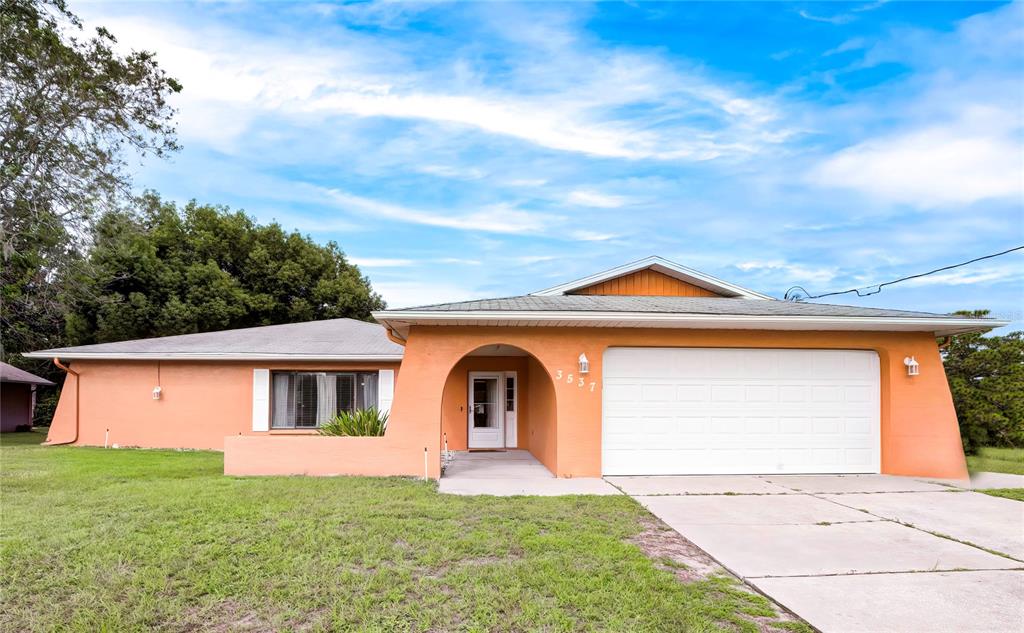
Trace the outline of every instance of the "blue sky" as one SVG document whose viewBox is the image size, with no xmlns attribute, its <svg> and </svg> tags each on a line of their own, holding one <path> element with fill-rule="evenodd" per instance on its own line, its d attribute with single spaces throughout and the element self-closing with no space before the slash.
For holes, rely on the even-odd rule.
<svg viewBox="0 0 1024 633">
<path fill-rule="evenodd" d="M 954 3 L 507 3 L 319 4 L 203 3 L 73 3 L 88 25 L 105 24 L 126 47 L 154 50 L 160 63 L 185 85 L 176 102 L 182 151 L 167 162 L 147 161 L 138 167 L 137 184 L 174 199 L 224 204 L 341 245 L 393 307 L 530 292 L 654 253 L 777 297 L 796 284 L 816 293 L 882 282 L 1024 243 L 1024 4 Z M 890 288 L 870 298 L 842 297 L 831 302 L 940 311 L 985 307 L 1024 326 L 1024 254 L 1018 253 Z"/>
</svg>

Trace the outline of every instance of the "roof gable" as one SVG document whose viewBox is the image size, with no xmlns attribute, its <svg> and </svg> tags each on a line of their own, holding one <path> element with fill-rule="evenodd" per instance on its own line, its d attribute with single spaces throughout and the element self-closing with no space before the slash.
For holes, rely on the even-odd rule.
<svg viewBox="0 0 1024 633">
<path fill-rule="evenodd" d="M 590 276 L 533 293 L 536 296 L 547 296 L 577 294 L 635 294 L 641 296 L 712 296 L 770 300 L 772 297 L 730 283 L 712 276 L 656 256 L 653 256 L 595 274 Z M 657 281 L 658 277 L 650 276 L 646 278 L 648 283 L 640 283 L 641 278 L 634 275 L 642 271 L 649 271 L 685 284 L 674 286 L 680 294 L 673 293 L 661 294 L 665 291 L 665 283 Z M 688 291 L 695 294 L 682 294 L 686 285 L 696 289 Z M 636 289 L 636 293 L 623 291 L 627 286 Z M 616 292 L 609 292 L 614 288 L 621 290 Z M 661 288 L 658 292 L 651 291 L 656 288 Z M 617 279 L 619 283 L 609 283 Z M 704 290 L 706 294 L 697 294 Z"/>
<path fill-rule="evenodd" d="M 599 282 L 597 284 L 565 292 L 569 295 L 614 295 L 637 296 L 673 296 L 696 297 L 722 297 L 723 295 L 665 274 L 649 268 Z"/>
</svg>

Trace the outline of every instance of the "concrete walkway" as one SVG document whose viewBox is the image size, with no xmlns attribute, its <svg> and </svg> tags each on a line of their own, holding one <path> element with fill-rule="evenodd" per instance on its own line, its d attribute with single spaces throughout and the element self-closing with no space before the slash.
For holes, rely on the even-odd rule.
<svg viewBox="0 0 1024 633">
<path fill-rule="evenodd" d="M 452 461 L 445 470 L 439 483 L 439 491 L 447 494 L 509 496 L 520 495 L 555 496 L 562 495 L 613 495 L 622 493 L 601 478 L 577 478 L 569 479 L 557 478 L 526 450 L 508 450 L 499 452 L 456 452 Z"/>
<path fill-rule="evenodd" d="M 730 570 L 823 631 L 1024 631 L 1024 503 L 970 491 L 975 484 L 957 482 L 962 488 L 909 478 L 878 475 L 853 476 L 752 476 L 608 477 L 610 481 Z M 1012 484 L 1015 480 L 991 476 L 986 483 Z"/>
</svg>

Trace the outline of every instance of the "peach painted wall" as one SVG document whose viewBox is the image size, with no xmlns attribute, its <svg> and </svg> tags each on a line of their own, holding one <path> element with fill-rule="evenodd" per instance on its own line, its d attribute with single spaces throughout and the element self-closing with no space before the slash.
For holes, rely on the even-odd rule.
<svg viewBox="0 0 1024 633">
<path fill-rule="evenodd" d="M 449 450 L 467 450 L 468 416 L 468 372 L 483 371 L 516 371 L 518 392 L 517 433 L 518 447 L 527 448 L 528 436 L 530 391 L 528 385 L 527 356 L 492 357 L 484 356 L 469 356 L 461 359 L 450 372 L 444 386 L 442 401 L 442 433 L 447 434 Z"/>
<path fill-rule="evenodd" d="M 731 347 L 809 349 L 851 349 L 874 350 L 879 354 L 881 366 L 881 456 L 883 473 L 920 476 L 961 477 L 967 473 L 952 401 L 934 337 L 929 333 L 860 332 L 807 332 L 735 330 L 687 330 L 615 328 L 545 328 L 415 327 L 410 330 L 402 367 L 403 385 L 396 395 L 392 414 L 422 427 L 440 429 L 441 396 L 448 373 L 440 368 L 453 367 L 465 354 L 483 345 L 512 344 L 535 356 L 553 376 L 560 370 L 563 377 L 555 382 L 555 409 L 558 421 L 554 435 L 556 454 L 554 473 L 560 476 L 599 476 L 601 472 L 601 366 L 604 350 L 613 346 L 686 347 Z M 590 358 L 591 372 L 579 387 L 575 361 L 581 351 Z M 921 366 L 920 376 L 907 377 L 902 360 L 907 355 L 915 355 Z"/>
<path fill-rule="evenodd" d="M 544 368 L 537 359 L 529 356 L 529 388 L 531 396 L 529 403 L 529 415 L 530 423 L 527 442 L 523 445 L 553 473 L 557 472 L 556 406 L 554 385 Z"/>
<path fill-rule="evenodd" d="M 252 381 L 254 368 L 277 370 L 359 370 L 398 369 L 398 364 L 278 363 L 253 363 L 197 361 L 160 361 L 158 382 L 158 363 L 154 361 L 75 361 L 70 364 L 71 369 L 80 373 L 80 409 L 78 444 L 103 446 L 106 429 L 110 431 L 109 442 L 124 446 L 138 446 L 156 448 L 189 448 L 223 450 L 225 436 L 309 433 L 309 431 L 276 431 L 257 433 L 252 432 Z M 47 440 L 58 444 L 74 438 L 75 410 L 75 375 L 68 374 Z M 163 391 L 161 400 L 152 400 L 152 390 L 159 383 Z M 399 380 L 396 372 L 396 391 Z"/>
<path fill-rule="evenodd" d="M 881 440 L 882 472 L 893 474 L 946 477 L 964 477 L 966 470 L 954 409 L 934 337 L 928 333 L 848 332 L 804 332 L 603 328 L 535 328 L 415 327 L 410 331 L 386 436 L 382 442 L 316 444 L 317 463 L 304 466 L 321 474 L 335 471 L 338 461 L 352 460 L 350 473 L 420 474 L 424 447 L 428 452 L 429 477 L 439 476 L 444 393 L 452 369 L 466 354 L 484 345 L 509 344 L 531 353 L 538 361 L 527 361 L 528 435 L 524 444 L 558 476 L 599 476 L 601 471 L 601 365 L 604 351 L 610 346 L 860 349 L 877 351 L 881 364 Z M 225 436 L 251 436 L 252 369 L 375 369 L 379 366 L 357 365 L 161 362 L 161 383 L 166 393 L 160 401 L 150 399 L 156 376 L 156 362 L 91 361 L 73 363 L 72 368 L 82 373 L 80 444 L 103 445 L 104 429 L 111 428 L 110 441 L 125 446 L 223 448 Z M 226 457 L 235 473 L 269 474 L 278 468 L 293 472 L 306 444 L 261 433 L 267 442 L 247 442 L 245 437 L 231 439 L 240 452 Z M 49 437 L 54 443 L 72 438 L 74 418 L 74 377 L 68 377 Z M 582 351 L 590 358 L 591 370 L 580 387 L 575 360 Z M 909 354 L 917 357 L 921 375 L 908 378 L 901 360 Z M 545 370 L 556 380 L 547 393 L 533 380 Z M 280 466 L 274 465 L 277 438 L 288 451 Z"/>
<path fill-rule="evenodd" d="M 224 474 L 233 476 L 256 475 L 309 475 L 320 476 L 343 475 L 376 476 L 414 476 L 423 477 L 425 472 L 424 447 L 405 441 L 408 437 L 403 433 L 393 433 L 390 427 L 385 437 L 323 437 L 312 435 L 270 436 L 265 434 L 255 435 L 229 436 L 224 439 Z M 427 464 L 438 456 L 428 456 Z"/>
</svg>

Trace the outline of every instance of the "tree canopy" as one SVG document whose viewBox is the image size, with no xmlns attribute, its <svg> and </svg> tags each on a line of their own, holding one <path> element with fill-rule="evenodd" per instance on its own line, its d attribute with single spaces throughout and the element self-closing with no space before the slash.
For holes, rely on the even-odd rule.
<svg viewBox="0 0 1024 633">
<path fill-rule="evenodd" d="M 972 334 L 954 336 L 943 353 L 943 359 L 959 422 L 965 451 L 972 453 L 982 446 L 1024 446 L 1024 332 L 1017 331 L 1003 336 Z M 962 316 L 983 317 L 989 314 L 988 310 L 956 312 Z"/>
<path fill-rule="evenodd" d="M 69 343 L 82 344 L 343 317 L 368 320 L 371 312 L 386 305 L 356 266 L 348 262 L 336 243 L 321 245 L 298 233 L 285 231 L 277 224 L 261 225 L 240 211 L 190 202 L 181 209 L 151 193 L 138 199 L 138 208 L 105 213 L 96 223 L 89 259 L 90 275 L 75 298 L 66 324 Z"/>
<path fill-rule="evenodd" d="M 90 37 L 62 0 L 0 0 L 0 218 L 0 284 L 0 325 L 5 359 L 45 375 L 46 369 L 19 357 L 18 352 L 61 344 L 66 307 L 61 302 L 68 281 L 88 275 L 80 269 L 92 219 L 100 213 L 128 200 L 132 180 L 125 168 L 126 157 L 150 154 L 161 156 L 176 149 L 172 109 L 167 100 L 182 87 L 159 68 L 152 53 L 134 51 L 122 55 L 115 50 L 115 36 L 101 27 Z"/>
<path fill-rule="evenodd" d="M 274 224 L 261 226 L 241 212 L 192 202 L 181 209 L 151 193 L 135 199 L 127 159 L 150 155 L 162 157 L 178 149 L 170 98 L 183 87 L 159 67 L 154 54 L 144 51 L 119 52 L 114 35 L 102 27 L 89 35 L 63 0 L 0 0 L 0 285 L 0 351 L 5 360 L 60 382 L 64 375 L 45 362 L 26 359 L 18 353 L 43 348 L 338 317 L 369 318 L 370 311 L 385 305 L 335 243 L 324 245 Z M 37 418 L 47 422 L 56 398 L 44 397 Z"/>
</svg>

